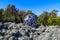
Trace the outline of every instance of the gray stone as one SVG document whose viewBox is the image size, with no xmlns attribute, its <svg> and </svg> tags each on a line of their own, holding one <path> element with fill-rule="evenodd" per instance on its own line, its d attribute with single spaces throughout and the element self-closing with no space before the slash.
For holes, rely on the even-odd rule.
<svg viewBox="0 0 60 40">
<path fill-rule="evenodd" d="M 60 26 L 44 26 L 42 25 L 38 27 L 40 28 L 33 28 L 27 25 L 22 24 L 24 23 L 15 24 L 17 23 L 13 23 L 7 22 L 9 23 L 5 23 L 3 24 L 7 24 L 8 26 L 8 30 L 4 29 L 0 30 L 0 40 L 14 40 L 12 39 L 17 40 L 17 39 L 20 40 L 60 40 Z M 8 25 L 8 24 L 9 24 L 10 25 Z M 6 25 L 6 27 L 7 27 L 7 26 Z M 12 36 L 12 34 L 13 34 L 13 35 Z M 14 36 L 14 34 L 15 34 L 15 35 Z M 19 37 L 19 35 L 20 35 L 20 36 Z"/>
</svg>

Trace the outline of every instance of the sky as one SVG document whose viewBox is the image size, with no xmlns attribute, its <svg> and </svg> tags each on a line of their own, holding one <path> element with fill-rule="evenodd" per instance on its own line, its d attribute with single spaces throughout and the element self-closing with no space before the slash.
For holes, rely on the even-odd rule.
<svg viewBox="0 0 60 40">
<path fill-rule="evenodd" d="M 2 8 L 6 9 L 6 8 L 8 4 L 12 4 L 16 6 L 17 9 L 26 11 L 29 10 L 30 10 L 37 15 L 40 15 L 43 11 L 47 11 L 50 12 L 54 9 L 58 10 L 57 16 L 58 15 L 60 15 L 60 0 L 0 0 L 0 8 Z"/>
</svg>

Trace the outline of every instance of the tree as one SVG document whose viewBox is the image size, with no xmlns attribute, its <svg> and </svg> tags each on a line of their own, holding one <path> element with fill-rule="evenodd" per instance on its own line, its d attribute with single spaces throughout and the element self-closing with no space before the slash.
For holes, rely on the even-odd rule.
<svg viewBox="0 0 60 40">
<path fill-rule="evenodd" d="M 27 14 L 31 14 L 33 12 L 31 10 L 27 10 Z"/>
<path fill-rule="evenodd" d="M 20 22 L 23 22 L 24 20 L 24 19 L 26 12 L 22 10 L 17 12 L 19 13 L 18 14 L 20 18 Z"/>
<path fill-rule="evenodd" d="M 51 17 L 56 18 L 57 16 L 57 12 L 59 11 L 55 10 L 52 10 L 48 15 L 48 17 Z"/>
<path fill-rule="evenodd" d="M 0 23 L 2 20 L 3 14 L 2 14 L 4 10 L 5 9 L 0 9 Z"/>
<path fill-rule="evenodd" d="M 29 14 L 33 14 L 31 10 L 26 11 L 28 12 L 23 11 L 19 11 L 18 13 L 21 18 L 21 22 L 24 22 L 24 18 Z"/>
<path fill-rule="evenodd" d="M 13 5 L 8 5 L 5 11 L 6 13 L 6 21 L 9 21 L 7 22 L 11 21 L 15 21 L 15 16 L 16 18 L 17 12 L 16 7 Z M 13 17 L 13 18 L 12 19 L 12 17 Z"/>
<path fill-rule="evenodd" d="M 33 14 L 31 10 L 27 10 L 27 11 L 24 15 L 24 17 L 28 15 L 29 14 Z"/>
<path fill-rule="evenodd" d="M 48 16 L 48 12 L 46 12 L 44 11 L 38 18 L 38 23 L 41 24 L 46 25 L 47 23 Z"/>
<path fill-rule="evenodd" d="M 47 23 L 48 21 L 47 25 L 56 25 L 56 21 L 57 13 L 59 11 L 55 10 L 53 10 L 48 14 L 48 18 Z"/>
<path fill-rule="evenodd" d="M 56 25 L 56 21 L 55 18 L 50 17 L 49 19 L 48 17 L 47 24 L 48 25 Z"/>
<path fill-rule="evenodd" d="M 56 19 L 56 23 L 59 27 L 60 25 L 60 17 L 59 15 Z"/>
</svg>

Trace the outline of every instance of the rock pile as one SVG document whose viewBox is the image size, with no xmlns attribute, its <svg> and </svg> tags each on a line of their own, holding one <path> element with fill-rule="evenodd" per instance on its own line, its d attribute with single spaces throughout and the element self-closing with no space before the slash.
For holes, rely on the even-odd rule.
<svg viewBox="0 0 60 40">
<path fill-rule="evenodd" d="M 38 28 L 33 28 L 27 25 L 25 25 L 22 23 L 18 24 L 9 22 L 10 23 L 5 23 L 0 26 L 0 40 L 60 40 L 60 27 L 58 26 L 48 26 L 50 27 L 46 26 L 47 27 L 43 26 L 43 25 Z"/>
</svg>

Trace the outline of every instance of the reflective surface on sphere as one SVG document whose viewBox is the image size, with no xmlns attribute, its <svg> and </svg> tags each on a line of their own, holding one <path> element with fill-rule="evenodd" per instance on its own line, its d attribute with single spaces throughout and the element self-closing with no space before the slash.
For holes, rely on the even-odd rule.
<svg viewBox="0 0 60 40">
<path fill-rule="evenodd" d="M 24 19 L 24 23 L 25 25 L 34 26 L 38 23 L 37 22 L 38 17 L 34 14 L 31 14 L 27 15 Z"/>
</svg>

